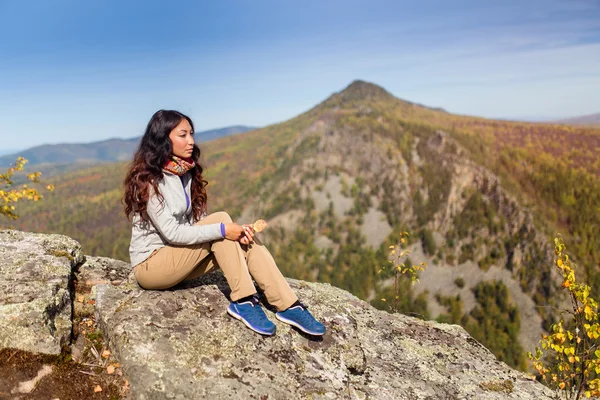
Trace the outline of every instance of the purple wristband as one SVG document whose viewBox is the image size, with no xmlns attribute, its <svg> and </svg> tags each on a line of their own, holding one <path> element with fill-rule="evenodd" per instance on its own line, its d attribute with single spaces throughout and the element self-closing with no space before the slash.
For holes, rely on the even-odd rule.
<svg viewBox="0 0 600 400">
<path fill-rule="evenodd" d="M 224 223 L 221 223 L 220 226 L 221 235 L 222 235 L 224 239 L 226 235 L 225 227 Z"/>
</svg>

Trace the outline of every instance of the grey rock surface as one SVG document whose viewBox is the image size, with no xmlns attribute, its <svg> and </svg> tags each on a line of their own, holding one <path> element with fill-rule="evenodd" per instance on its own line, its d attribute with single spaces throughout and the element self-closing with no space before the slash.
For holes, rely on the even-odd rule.
<svg viewBox="0 0 600 400">
<path fill-rule="evenodd" d="M 82 291 L 90 288 L 98 284 L 110 284 L 117 285 L 126 280 L 132 269 L 130 264 L 126 262 L 105 257 L 86 256 L 86 260 L 78 269 L 77 273 L 78 285 Z"/>
<path fill-rule="evenodd" d="M 320 341 L 306 336 L 278 321 L 270 310 L 266 313 L 278 326 L 274 337 L 261 337 L 226 314 L 228 285 L 219 271 L 167 291 L 143 291 L 131 278 L 119 286 L 97 285 L 96 311 L 98 322 L 130 382 L 134 399 L 200 399 L 204 398 L 307 399 L 550 399 L 554 392 L 501 362 L 460 327 L 425 321 L 377 310 L 347 292 L 325 284 L 289 280 L 291 286 L 318 319 L 325 323 L 328 331 Z"/>
<path fill-rule="evenodd" d="M 554 393 L 525 375 L 496 360 L 494 356 L 459 326 L 434 323 L 377 310 L 345 291 L 326 284 L 289 280 L 291 287 L 329 329 L 323 338 L 311 338 L 277 320 L 271 310 L 266 312 L 278 327 L 275 337 L 261 337 L 227 315 L 229 288 L 221 272 L 215 272 L 166 291 L 145 291 L 138 286 L 127 263 L 100 257 L 88 257 L 85 263 L 79 244 L 68 237 L 5 230 L 0 232 L 0 348 L 15 348 L 37 353 L 58 354 L 71 338 L 74 298 L 93 288 L 98 323 L 130 383 L 133 399 L 200 399 L 204 398 L 309 399 L 550 399 Z M 74 293 L 74 279 L 78 279 L 78 293 Z"/>
<path fill-rule="evenodd" d="M 72 326 L 72 270 L 84 261 L 79 243 L 67 236 L 29 233 L 3 229 L 0 233 L 0 348 L 13 348 L 38 353 L 59 354 L 62 346 L 69 344 Z"/>
<path fill-rule="evenodd" d="M 96 285 L 103 284 L 119 285 L 126 280 L 132 269 L 129 263 L 105 257 L 86 256 L 85 262 L 75 270 L 76 288 L 76 292 L 74 306 L 74 318 L 80 318 L 91 317 L 94 313 L 94 292 Z"/>
</svg>

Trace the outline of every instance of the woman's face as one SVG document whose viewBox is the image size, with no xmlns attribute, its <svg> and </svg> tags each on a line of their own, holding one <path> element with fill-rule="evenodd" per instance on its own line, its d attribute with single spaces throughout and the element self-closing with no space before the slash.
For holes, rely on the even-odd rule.
<svg viewBox="0 0 600 400">
<path fill-rule="evenodd" d="M 194 145 L 194 139 L 193 135 L 192 128 L 187 119 L 183 119 L 170 133 L 169 137 L 172 143 L 173 155 L 177 156 L 181 158 L 188 158 L 192 156 Z"/>
</svg>

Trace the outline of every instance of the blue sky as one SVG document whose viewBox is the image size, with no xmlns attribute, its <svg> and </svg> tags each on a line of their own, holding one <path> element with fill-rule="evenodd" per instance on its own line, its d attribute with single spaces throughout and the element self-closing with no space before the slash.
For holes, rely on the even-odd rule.
<svg viewBox="0 0 600 400">
<path fill-rule="evenodd" d="M 218 1 L 0 0 L 0 152 L 48 143 L 87 142 L 113 137 L 133 137 L 141 134 L 151 114 L 159 108 L 175 108 L 192 116 L 198 130 L 237 124 L 260 126 L 282 121 L 303 112 L 356 79 L 368 80 L 384 87 L 397 97 L 458 113 L 496 118 L 558 118 L 600 112 L 600 2 L 596 0 L 444 1 L 280 1 Z"/>
</svg>

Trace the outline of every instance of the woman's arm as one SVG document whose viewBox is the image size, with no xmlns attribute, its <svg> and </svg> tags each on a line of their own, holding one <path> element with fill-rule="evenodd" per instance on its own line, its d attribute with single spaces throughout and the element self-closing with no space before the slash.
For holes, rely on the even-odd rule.
<svg viewBox="0 0 600 400">
<path fill-rule="evenodd" d="M 179 245 L 191 245 L 221 239 L 224 237 L 221 232 L 221 223 L 202 225 L 192 225 L 180 224 L 167 208 L 166 200 L 162 205 L 157 196 L 152 193 L 147 205 L 147 213 L 155 227 L 160 233 L 170 244 Z"/>
</svg>

